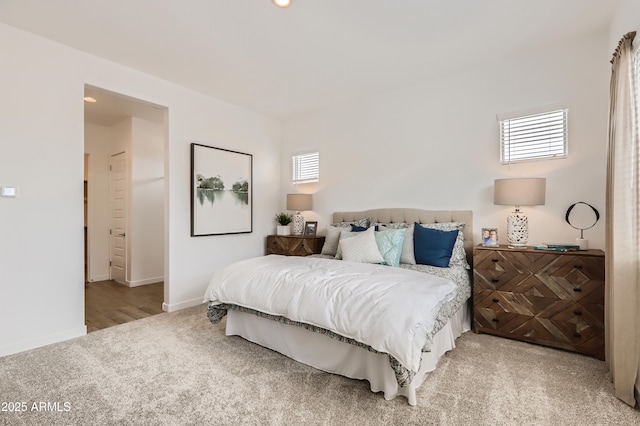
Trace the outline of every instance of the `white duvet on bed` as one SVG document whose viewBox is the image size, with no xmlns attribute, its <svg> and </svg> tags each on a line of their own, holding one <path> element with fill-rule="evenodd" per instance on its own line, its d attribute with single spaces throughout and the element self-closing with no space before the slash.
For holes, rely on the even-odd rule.
<svg viewBox="0 0 640 426">
<path fill-rule="evenodd" d="M 392 355 L 407 369 L 415 373 L 420 367 L 421 351 L 434 324 L 434 319 L 441 305 L 455 296 L 456 286 L 452 281 L 419 272 L 393 267 L 309 257 L 293 257 L 270 255 L 237 262 L 213 273 L 204 300 L 214 305 L 226 303 L 241 306 L 272 315 L 282 316 L 291 320 L 320 327 L 367 345 L 378 351 Z"/>
</svg>

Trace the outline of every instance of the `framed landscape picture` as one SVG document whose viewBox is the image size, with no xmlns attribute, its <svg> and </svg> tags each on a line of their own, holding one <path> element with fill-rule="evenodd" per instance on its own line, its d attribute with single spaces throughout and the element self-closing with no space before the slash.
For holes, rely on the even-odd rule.
<svg viewBox="0 0 640 426">
<path fill-rule="evenodd" d="M 247 233 L 252 232 L 252 155 L 234 151 L 192 143 L 191 148 L 191 237 L 200 236 Z"/>
</svg>

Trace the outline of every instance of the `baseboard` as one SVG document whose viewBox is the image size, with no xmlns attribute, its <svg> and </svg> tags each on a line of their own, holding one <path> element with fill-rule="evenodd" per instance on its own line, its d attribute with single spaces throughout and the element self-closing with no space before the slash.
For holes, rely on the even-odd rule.
<svg viewBox="0 0 640 426">
<path fill-rule="evenodd" d="M 38 337 L 33 339 L 25 340 L 0 346 L 0 357 L 9 355 L 33 349 L 68 340 L 74 338 L 84 336 L 88 333 L 85 324 L 83 326 L 56 333 Z"/>
<path fill-rule="evenodd" d="M 199 298 L 175 304 L 171 304 L 163 303 L 162 306 L 163 311 L 168 312 L 173 312 L 191 307 L 200 305 L 204 303 L 202 298 Z"/>
<path fill-rule="evenodd" d="M 130 281 L 126 281 L 126 285 L 129 287 L 134 287 L 152 284 L 158 283 L 164 281 L 164 276 L 159 276 L 161 277 L 150 278 L 142 280 Z"/>
<path fill-rule="evenodd" d="M 100 275 L 92 277 L 89 280 L 89 282 L 95 282 L 106 281 L 110 279 L 110 278 L 108 274 L 104 275 Z"/>
</svg>

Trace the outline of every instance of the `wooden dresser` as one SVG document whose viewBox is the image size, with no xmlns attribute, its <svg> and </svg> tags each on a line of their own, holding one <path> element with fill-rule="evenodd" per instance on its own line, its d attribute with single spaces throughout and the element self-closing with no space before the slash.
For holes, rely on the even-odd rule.
<svg viewBox="0 0 640 426">
<path fill-rule="evenodd" d="M 531 248 L 523 249 L 510 249 L 506 246 L 490 247 L 476 246 L 474 250 L 474 288 L 473 292 L 474 318 L 474 332 L 486 333 L 574 351 L 604 359 L 604 304 L 605 282 L 605 256 L 602 250 L 559 252 L 542 251 Z"/>
<path fill-rule="evenodd" d="M 307 256 L 313 254 L 320 254 L 325 240 L 325 236 L 286 235 L 288 236 L 268 235 L 266 243 L 266 254 L 275 254 L 291 256 Z"/>
</svg>

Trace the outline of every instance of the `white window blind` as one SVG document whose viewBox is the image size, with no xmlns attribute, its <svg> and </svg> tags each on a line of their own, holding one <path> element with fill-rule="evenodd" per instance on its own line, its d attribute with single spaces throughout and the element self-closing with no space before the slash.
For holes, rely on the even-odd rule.
<svg viewBox="0 0 640 426">
<path fill-rule="evenodd" d="M 499 118 L 501 154 L 501 163 L 505 164 L 522 161 L 544 159 L 567 158 L 567 109 L 558 109 L 551 111 L 502 119 Z"/>
<path fill-rule="evenodd" d="M 292 156 L 293 172 L 293 184 L 317 182 L 319 181 L 319 152 L 301 154 Z"/>
</svg>

